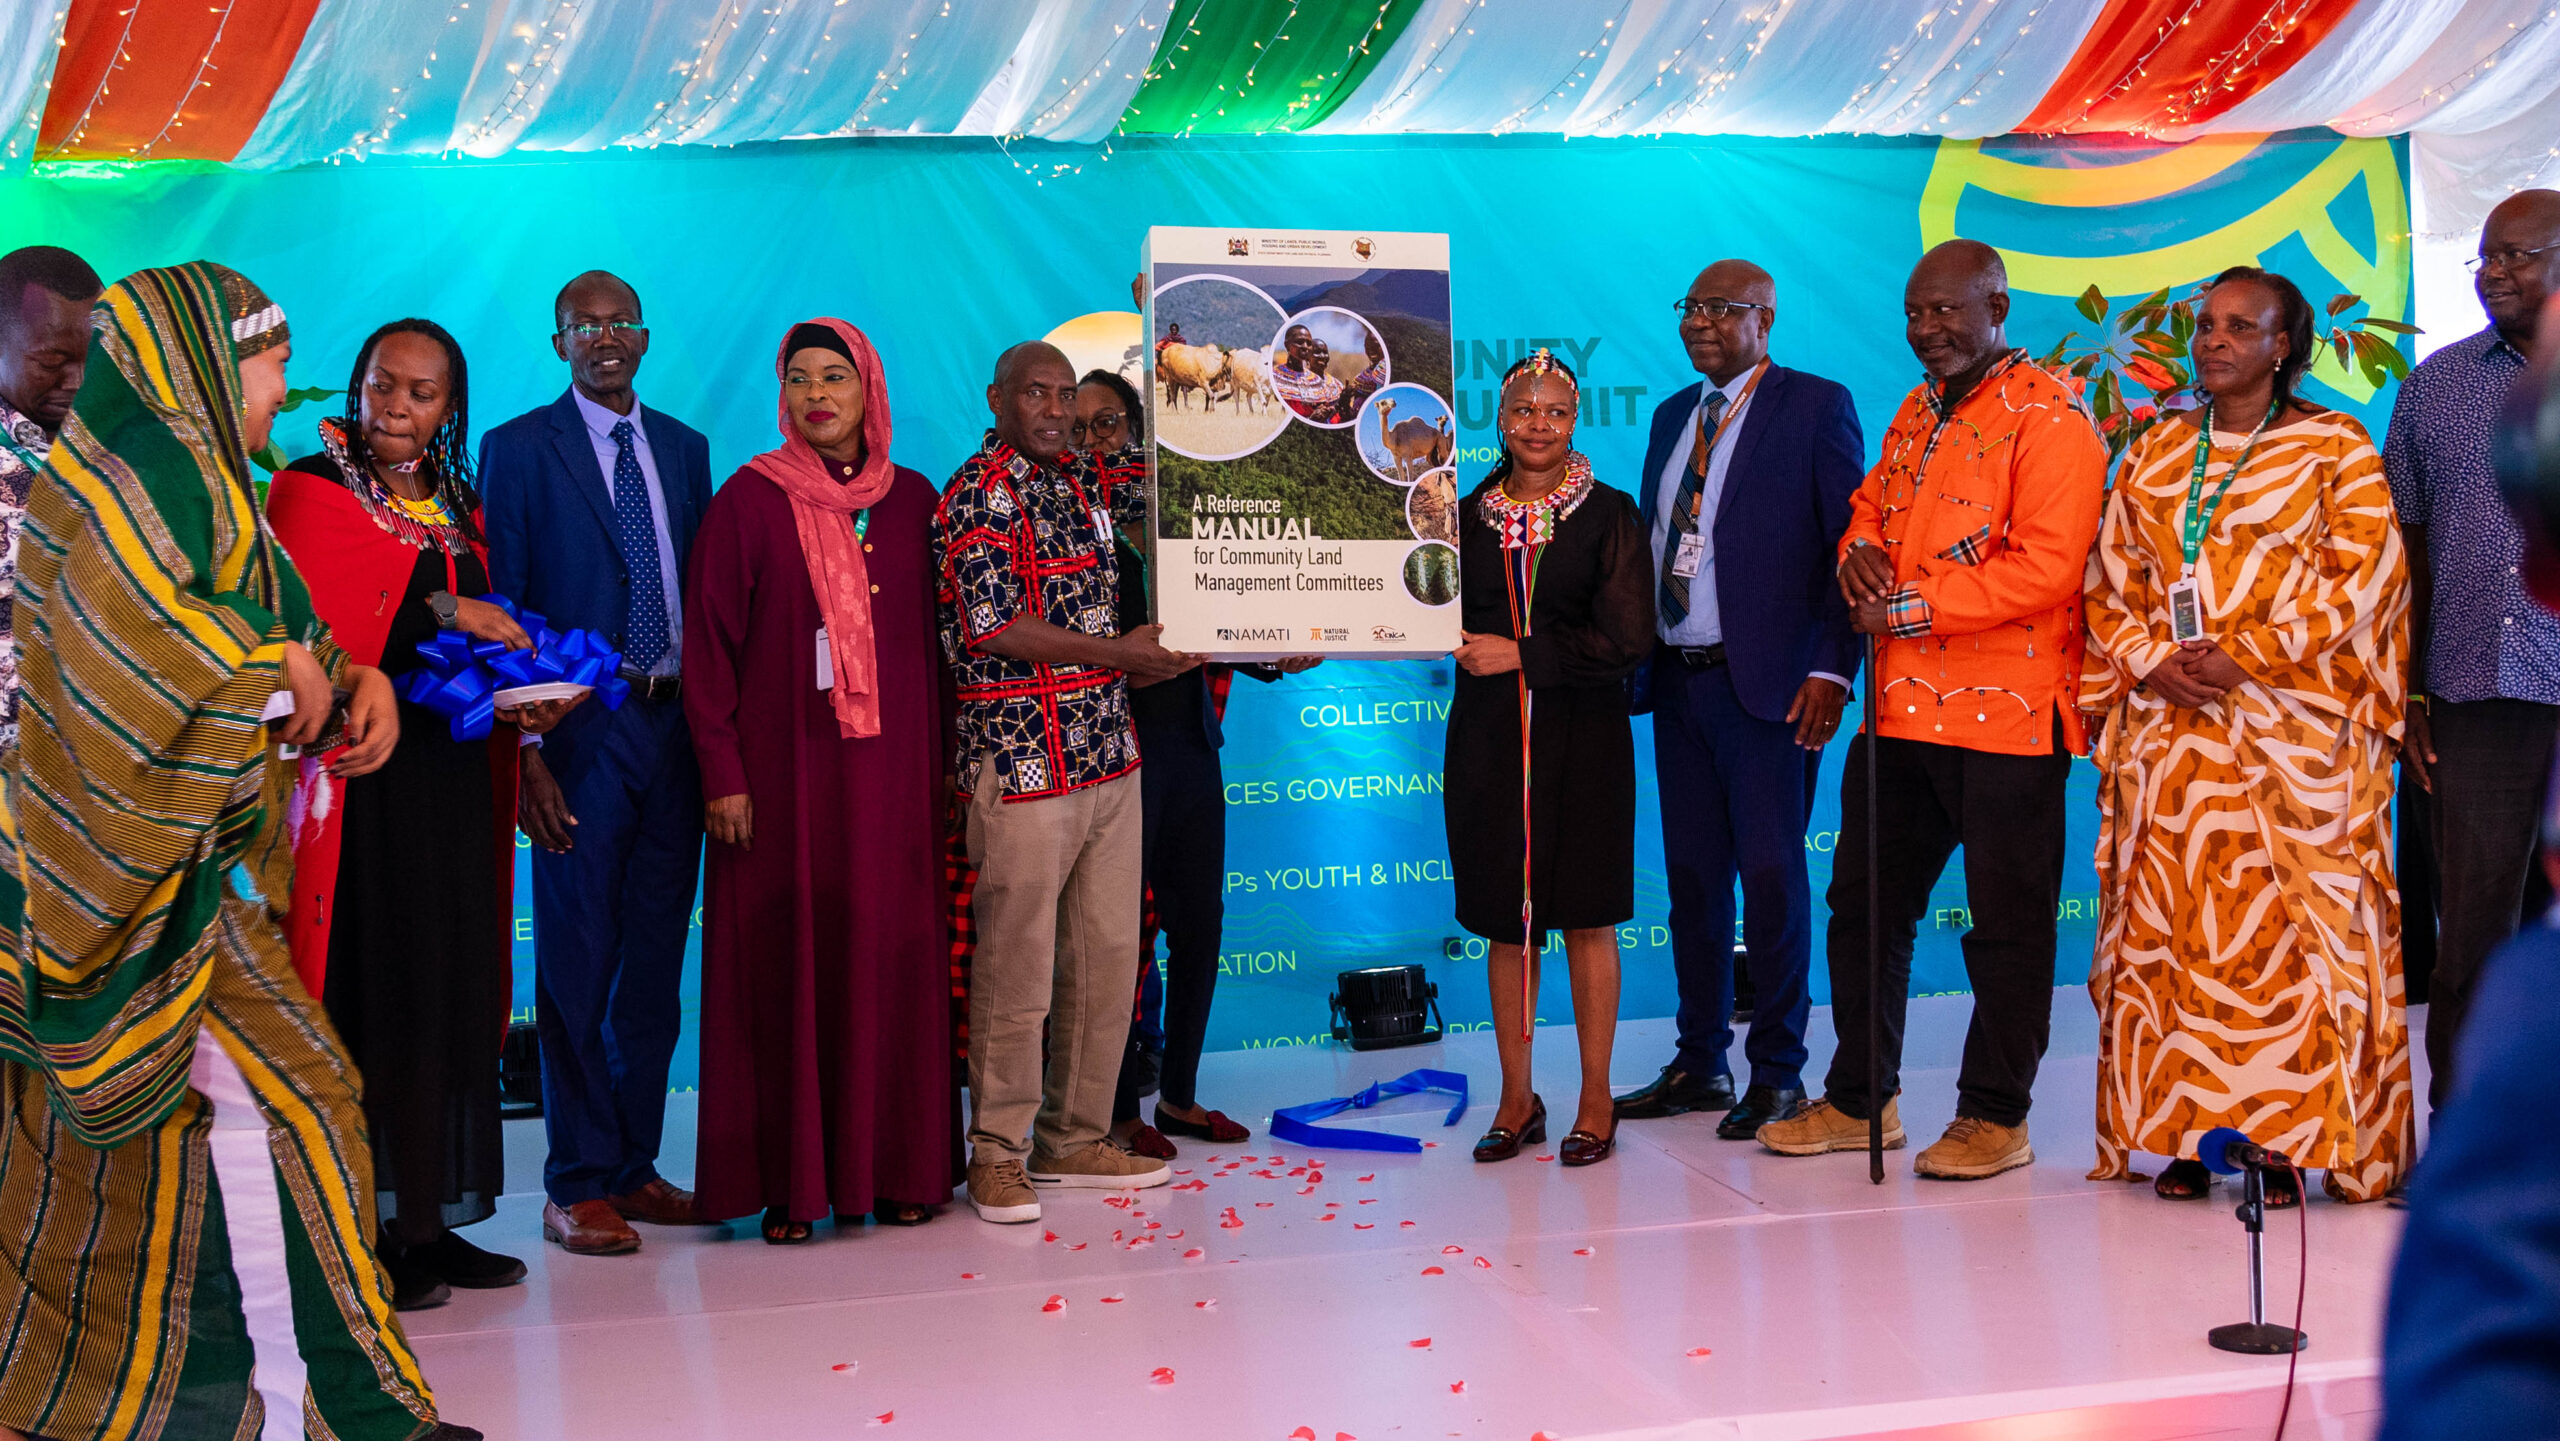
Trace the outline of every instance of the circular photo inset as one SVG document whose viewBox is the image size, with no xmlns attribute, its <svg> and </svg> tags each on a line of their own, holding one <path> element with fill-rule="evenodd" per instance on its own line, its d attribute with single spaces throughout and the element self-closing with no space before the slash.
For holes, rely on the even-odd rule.
<svg viewBox="0 0 2560 1441">
<path fill-rule="evenodd" d="M 1272 341 L 1272 382 L 1279 397 L 1300 419 L 1323 428 L 1338 429 L 1352 425 L 1365 401 L 1385 386 L 1393 373 L 1383 337 L 1359 315 L 1338 307 L 1318 305 L 1289 317 Z"/>
<path fill-rule="evenodd" d="M 1259 289 L 1233 277 L 1203 273 L 1170 281 L 1156 292 L 1152 406 L 1156 438 L 1166 447 L 1198 460 L 1227 460 L 1246 455 L 1265 445 L 1288 423 L 1289 414 L 1273 392 L 1270 338 L 1285 317 L 1277 303 Z"/>
<path fill-rule="evenodd" d="M 1393 383 L 1380 390 L 1362 406 L 1354 433 L 1362 459 L 1375 474 L 1393 484 L 1409 485 L 1426 472 L 1452 463 L 1454 418 L 1446 401 L 1426 388 L 1414 383 Z"/>
<path fill-rule="evenodd" d="M 1434 542 L 1418 546 L 1409 553 L 1403 568 L 1403 579 L 1409 594 L 1423 605 L 1436 607 L 1454 602 L 1459 592 L 1459 555 L 1451 545 Z"/>
<path fill-rule="evenodd" d="M 1458 498 L 1455 469 L 1445 467 L 1421 475 L 1407 492 L 1406 507 L 1409 527 L 1416 538 L 1455 545 L 1459 539 Z"/>
</svg>

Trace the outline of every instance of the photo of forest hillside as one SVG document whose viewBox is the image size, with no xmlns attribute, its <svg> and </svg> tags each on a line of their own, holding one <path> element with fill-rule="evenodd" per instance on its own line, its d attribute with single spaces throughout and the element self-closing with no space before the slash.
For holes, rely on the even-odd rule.
<svg viewBox="0 0 2560 1441">
<path fill-rule="evenodd" d="M 1210 463 L 1196 461 L 1167 450 L 1158 450 L 1159 536 L 1170 541 L 1192 535 L 1192 501 L 1201 494 L 1280 501 L 1282 519 L 1295 518 L 1326 539 L 1379 540 L 1408 538 L 1403 489 L 1375 477 L 1359 460 L 1350 431 L 1290 425 L 1266 447 L 1242 458 Z"/>
</svg>

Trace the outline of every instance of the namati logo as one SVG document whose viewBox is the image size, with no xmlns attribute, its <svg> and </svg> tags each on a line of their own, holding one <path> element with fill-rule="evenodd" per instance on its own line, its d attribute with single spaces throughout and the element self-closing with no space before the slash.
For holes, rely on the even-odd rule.
<svg viewBox="0 0 2560 1441">
<path fill-rule="evenodd" d="M 1248 238 L 1240 237 L 1230 237 L 1227 243 L 1228 253 L 1231 257 L 1241 257 L 1249 255 L 1250 251 Z"/>
<path fill-rule="evenodd" d="M 1392 627 L 1382 625 L 1373 627 L 1373 640 L 1384 643 L 1400 642 L 1406 639 L 1405 633 Z"/>
<path fill-rule="evenodd" d="M 1373 257 L 1374 243 L 1371 237 L 1361 236 L 1354 239 L 1353 246 L 1356 256 L 1364 261 Z"/>
<path fill-rule="evenodd" d="M 1216 637 L 1223 641 L 1257 641 L 1284 642 L 1290 640 L 1294 634 L 1294 629 L 1286 627 L 1271 627 L 1241 628 L 1218 628 Z"/>
</svg>

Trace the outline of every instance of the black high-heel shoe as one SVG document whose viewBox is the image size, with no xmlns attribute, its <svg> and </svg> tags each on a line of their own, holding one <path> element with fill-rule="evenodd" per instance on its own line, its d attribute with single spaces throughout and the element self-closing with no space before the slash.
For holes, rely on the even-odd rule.
<svg viewBox="0 0 2560 1441">
<path fill-rule="evenodd" d="M 1562 1165 L 1569 1167 L 1588 1166 L 1607 1159 L 1614 1149 L 1615 1125 L 1605 1138 L 1580 1128 L 1568 1133 L 1559 1147 L 1559 1155 Z"/>
<path fill-rule="evenodd" d="M 1547 1112 L 1543 1100 L 1533 1095 L 1533 1108 L 1525 1126 L 1518 1132 L 1497 1125 L 1486 1132 L 1473 1148 L 1473 1159 L 1480 1163 L 1506 1160 L 1516 1156 L 1524 1144 L 1539 1144 L 1545 1140 Z"/>
</svg>

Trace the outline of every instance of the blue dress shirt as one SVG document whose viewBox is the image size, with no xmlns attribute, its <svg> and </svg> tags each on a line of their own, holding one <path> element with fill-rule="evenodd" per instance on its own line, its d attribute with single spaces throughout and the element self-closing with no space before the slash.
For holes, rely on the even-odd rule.
<svg viewBox="0 0 2560 1441">
<path fill-rule="evenodd" d="M 608 511 L 612 504 L 612 480 L 618 456 L 618 445 L 611 433 L 615 425 L 627 419 L 633 426 L 633 448 L 644 478 L 656 540 L 669 627 L 670 645 L 649 673 L 654 676 L 673 676 L 680 672 L 683 633 L 680 584 L 662 486 L 636 398 L 629 416 L 619 415 L 573 388 L 572 393 L 598 459 L 600 482 L 605 488 Z"/>
</svg>

